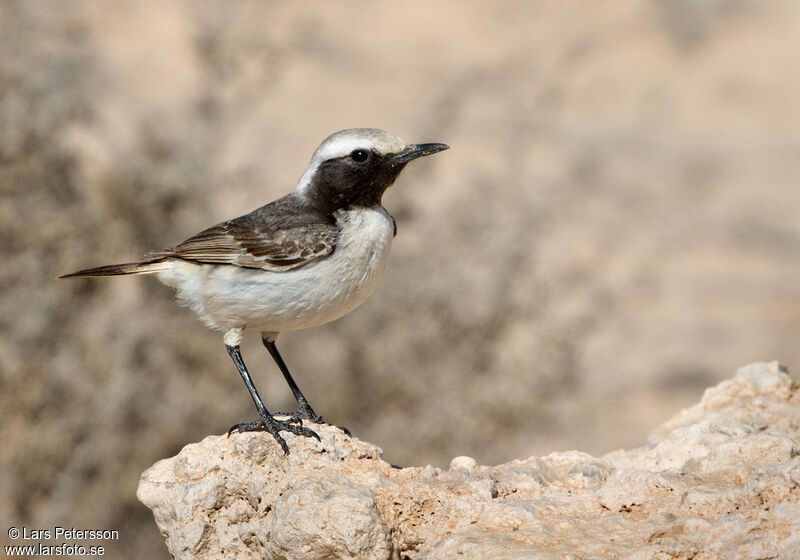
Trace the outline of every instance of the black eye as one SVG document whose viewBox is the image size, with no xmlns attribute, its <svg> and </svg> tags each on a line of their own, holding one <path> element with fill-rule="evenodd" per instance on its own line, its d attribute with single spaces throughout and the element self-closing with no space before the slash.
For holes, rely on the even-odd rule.
<svg viewBox="0 0 800 560">
<path fill-rule="evenodd" d="M 369 151 L 361 149 L 357 149 L 351 152 L 350 156 L 352 160 L 358 163 L 362 163 L 366 161 L 369 157 Z"/>
</svg>

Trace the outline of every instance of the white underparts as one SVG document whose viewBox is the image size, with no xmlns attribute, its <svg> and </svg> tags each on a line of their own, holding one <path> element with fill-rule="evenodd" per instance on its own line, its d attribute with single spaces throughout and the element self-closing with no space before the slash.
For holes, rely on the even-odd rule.
<svg viewBox="0 0 800 560">
<path fill-rule="evenodd" d="M 160 280 L 176 288 L 179 302 L 191 308 L 210 327 L 225 332 L 225 344 L 237 346 L 246 327 L 273 334 L 323 324 L 343 316 L 365 301 L 373 290 L 385 267 L 393 236 L 392 217 L 381 207 L 338 211 L 335 216 L 340 227 L 340 233 L 336 248 L 332 254 L 295 269 L 277 272 L 226 265 L 199 264 L 181 260 L 169 260 L 170 266 L 157 274 Z"/>
</svg>

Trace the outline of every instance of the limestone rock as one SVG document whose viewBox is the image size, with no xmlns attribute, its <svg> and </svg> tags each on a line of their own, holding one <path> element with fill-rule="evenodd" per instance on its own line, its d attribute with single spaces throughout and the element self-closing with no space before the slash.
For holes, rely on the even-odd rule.
<svg viewBox="0 0 800 560">
<path fill-rule="evenodd" d="M 740 369 L 734 378 L 707 390 L 700 403 L 681 412 L 654 432 L 646 446 L 628 451 L 617 451 L 598 458 L 574 450 L 492 466 L 478 466 L 470 457 L 456 457 L 447 471 L 431 467 L 394 468 L 382 460 L 380 448 L 345 435 L 335 427 L 314 425 L 322 441 L 285 435 L 292 453 L 285 457 L 269 435 L 256 433 L 209 437 L 154 465 L 142 475 L 138 496 L 152 510 L 174 558 L 225 558 L 325 559 L 329 558 L 410 559 L 489 558 L 497 559 L 602 558 L 658 559 L 791 558 L 800 556 L 800 402 L 797 386 L 778 363 L 755 364 Z"/>
</svg>

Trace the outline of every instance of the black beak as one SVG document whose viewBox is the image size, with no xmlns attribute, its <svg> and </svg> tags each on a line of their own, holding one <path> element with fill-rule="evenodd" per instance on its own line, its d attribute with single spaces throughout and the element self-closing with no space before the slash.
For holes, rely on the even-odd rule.
<svg viewBox="0 0 800 560">
<path fill-rule="evenodd" d="M 448 145 L 441 143 L 427 143 L 423 144 L 410 144 L 401 152 L 393 157 L 392 160 L 394 164 L 404 164 L 420 157 L 429 155 L 448 149 Z"/>
</svg>

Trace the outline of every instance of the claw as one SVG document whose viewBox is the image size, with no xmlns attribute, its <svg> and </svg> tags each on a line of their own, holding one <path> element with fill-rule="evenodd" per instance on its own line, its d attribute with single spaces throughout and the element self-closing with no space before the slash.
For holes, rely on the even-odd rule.
<svg viewBox="0 0 800 560">
<path fill-rule="evenodd" d="M 296 426 L 292 425 L 294 429 L 288 430 L 297 435 L 301 435 L 307 437 L 314 437 L 317 441 L 321 441 L 321 440 L 318 434 L 312 430 L 308 428 L 300 426 Z"/>
<path fill-rule="evenodd" d="M 274 434 L 272 434 L 273 436 L 281 447 L 283 451 L 284 456 L 287 456 L 290 452 L 288 446 L 285 441 L 281 436 Z"/>
<path fill-rule="evenodd" d="M 317 433 L 312 430 L 301 425 L 296 425 L 290 421 L 278 420 L 271 416 L 264 416 L 260 420 L 248 423 L 243 423 L 237 424 L 231 427 L 228 432 L 228 438 L 233 432 L 264 431 L 270 433 L 283 450 L 285 455 L 289 455 L 289 449 L 284 439 L 279 433 L 279 431 L 286 431 L 298 435 L 306 437 L 313 437 L 319 441 L 321 441 Z"/>
<path fill-rule="evenodd" d="M 300 405 L 296 412 L 289 412 L 277 413 L 272 416 L 276 417 L 285 416 L 289 417 L 283 422 L 292 423 L 296 423 L 302 426 L 304 419 L 312 423 L 327 425 L 337 427 L 343 431 L 348 437 L 353 437 L 349 429 L 343 426 L 336 426 L 325 421 L 321 415 L 317 415 L 309 405 Z"/>
</svg>

